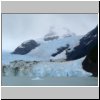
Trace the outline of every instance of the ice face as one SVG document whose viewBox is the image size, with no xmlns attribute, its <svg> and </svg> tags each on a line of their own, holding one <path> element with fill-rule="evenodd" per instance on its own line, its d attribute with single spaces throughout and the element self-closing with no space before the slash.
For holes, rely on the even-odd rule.
<svg viewBox="0 0 100 100">
<path fill-rule="evenodd" d="M 9 72 L 17 75 L 21 75 L 33 77 L 43 78 L 48 77 L 84 77 L 91 76 L 91 73 L 85 72 L 82 68 L 82 61 L 85 59 L 83 58 L 73 61 L 65 62 L 41 62 L 42 61 L 38 62 L 28 61 L 30 62 L 23 61 L 15 61 L 11 63 L 10 63 L 9 67 L 9 71 L 6 67 L 6 70 L 5 70 L 7 74 Z"/>
</svg>

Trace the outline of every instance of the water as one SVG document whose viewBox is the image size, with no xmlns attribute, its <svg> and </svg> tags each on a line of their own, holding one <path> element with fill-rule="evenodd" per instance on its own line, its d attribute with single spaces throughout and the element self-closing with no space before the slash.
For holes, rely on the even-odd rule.
<svg viewBox="0 0 100 100">
<path fill-rule="evenodd" d="M 80 77 L 82 78 L 78 77 L 64 77 L 56 78 L 58 77 L 54 78 L 50 78 L 50 77 L 39 79 L 40 78 L 35 79 L 37 78 L 23 77 L 2 77 L 2 86 L 98 86 L 98 78 L 92 77 Z"/>
</svg>

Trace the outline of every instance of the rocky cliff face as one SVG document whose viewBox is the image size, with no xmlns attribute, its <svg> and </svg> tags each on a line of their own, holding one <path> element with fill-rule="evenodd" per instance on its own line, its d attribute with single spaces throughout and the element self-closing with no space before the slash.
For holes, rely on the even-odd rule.
<svg viewBox="0 0 100 100">
<path fill-rule="evenodd" d="M 87 34 L 82 38 L 80 40 L 80 44 L 79 45 L 75 47 L 73 51 L 69 53 L 70 52 L 66 52 L 67 58 L 67 60 L 73 60 L 78 59 L 84 56 L 86 56 L 85 60 L 82 62 L 83 68 L 85 70 L 88 72 L 90 72 L 94 75 L 92 76 L 96 76 L 97 78 L 98 74 L 98 26 L 95 27 L 97 28 L 95 28 Z"/>
<path fill-rule="evenodd" d="M 95 45 L 87 55 L 85 59 L 82 64 L 83 65 L 83 69 L 87 71 L 87 72 L 91 72 L 93 75 L 94 76 L 98 76 L 98 45 Z"/>
<path fill-rule="evenodd" d="M 95 28 L 87 34 L 82 38 L 81 37 L 79 45 L 75 47 L 73 51 L 69 52 L 66 52 L 67 60 L 73 60 L 78 59 L 87 55 L 96 44 L 97 46 L 98 40 L 98 26 L 95 27 L 97 28 Z"/>
</svg>

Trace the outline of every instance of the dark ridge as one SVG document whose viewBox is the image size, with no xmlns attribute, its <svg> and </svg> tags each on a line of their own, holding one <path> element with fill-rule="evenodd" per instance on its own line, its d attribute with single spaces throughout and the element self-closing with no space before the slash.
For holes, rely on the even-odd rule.
<svg viewBox="0 0 100 100">
<path fill-rule="evenodd" d="M 20 47 L 20 46 L 15 49 L 13 53 L 12 51 L 12 54 L 18 54 L 23 55 L 29 53 L 33 48 L 34 50 L 37 46 L 41 45 L 39 44 L 35 41 L 33 40 L 29 40 L 28 42 L 24 43 L 21 44 L 22 47 Z"/>
<path fill-rule="evenodd" d="M 74 48 L 75 49 L 71 52 L 66 52 L 67 59 L 65 60 L 73 60 L 78 59 L 87 55 L 91 50 L 98 42 L 98 26 L 95 27 L 97 28 L 95 28 L 87 34 L 82 38 L 80 40 L 80 44 Z"/>
<path fill-rule="evenodd" d="M 69 45 L 68 43 L 65 47 L 61 47 L 57 49 L 57 52 L 52 54 L 51 56 L 55 57 L 55 56 L 59 54 L 65 50 L 68 51 L 66 50 L 70 50 Z"/>
</svg>

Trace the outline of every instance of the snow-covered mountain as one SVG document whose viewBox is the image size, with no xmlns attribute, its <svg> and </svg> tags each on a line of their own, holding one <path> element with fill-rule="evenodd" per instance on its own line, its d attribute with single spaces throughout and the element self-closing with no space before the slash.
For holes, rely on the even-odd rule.
<svg viewBox="0 0 100 100">
<path fill-rule="evenodd" d="M 40 43 L 36 42 L 38 41 L 30 40 L 23 43 L 18 47 L 14 50 L 13 55 L 16 54 L 29 56 L 34 59 L 33 60 L 37 61 L 60 60 L 60 61 L 64 60 L 68 59 L 66 60 L 71 60 L 78 59 L 82 57 L 83 57 L 88 54 L 88 53 L 94 45 L 98 43 L 98 27 L 96 27 L 96 28 L 86 34 L 86 35 L 82 37 L 83 36 L 78 36 L 74 34 L 73 35 L 73 31 L 71 34 L 71 31 L 67 29 L 68 34 L 65 37 L 65 33 L 62 35 L 60 36 L 55 33 L 53 28 L 51 28 L 49 32 L 44 38 L 46 38 L 48 40 Z M 47 38 L 49 37 L 53 37 L 53 39 L 49 39 L 49 41 Z M 56 38 L 54 39 L 55 36 L 57 36 L 60 38 Z M 63 36 L 64 35 L 64 38 Z"/>
<path fill-rule="evenodd" d="M 84 36 L 78 36 L 72 33 L 69 34 L 63 37 L 58 35 L 59 37 L 59 38 L 47 40 L 48 41 L 43 41 L 38 43 L 37 41 L 31 40 L 28 41 L 23 43 L 18 47 L 15 50 L 12 54 L 9 54 L 2 57 L 5 62 L 7 60 L 9 60 L 7 64 L 4 62 L 3 63 L 3 72 L 5 69 L 8 70 L 6 74 L 10 72 L 11 73 L 16 74 L 17 72 L 22 74 L 23 73 L 30 76 L 40 77 L 51 76 L 55 77 L 66 76 L 91 76 L 92 74 L 88 72 L 92 72 L 94 75 L 93 71 L 90 71 L 86 72 L 86 71 L 83 70 L 82 65 L 84 59 L 80 57 L 86 56 L 90 51 L 98 42 L 98 27 L 97 27 Z M 48 36 L 54 36 L 55 34 L 52 35 L 52 34 Z M 74 60 L 72 61 L 65 61 L 67 60 Z M 97 73 L 96 71 L 95 73 Z M 93 67 L 94 69 L 94 66 Z"/>
<path fill-rule="evenodd" d="M 61 59 L 60 60 L 64 59 L 63 60 L 67 59 L 68 60 L 80 59 L 79 58 L 83 57 L 88 54 L 88 53 L 94 45 L 98 43 L 98 27 L 96 27 L 96 28 L 86 34 L 86 35 L 82 37 L 83 36 L 78 36 L 73 33 L 73 31 L 71 34 L 71 31 L 67 29 L 68 34 L 66 36 L 65 33 L 62 35 L 60 36 L 55 33 L 53 28 L 50 29 L 49 33 L 44 36 L 44 39 L 46 39 L 46 41 L 42 42 L 40 44 L 33 40 L 28 41 L 23 43 L 18 47 L 17 47 L 13 53 L 14 54 L 19 54 L 23 55 L 24 54 L 29 55 L 34 58 L 32 59 L 34 60 L 41 61 L 39 60 L 45 61 L 52 60 L 56 59 L 55 60 Z M 59 37 L 57 38 L 54 37 Z M 64 35 L 64 38 L 63 36 Z"/>
<path fill-rule="evenodd" d="M 47 41 L 44 40 L 45 36 L 43 38 L 36 40 L 29 40 L 22 43 L 17 47 L 16 48 L 12 53 L 6 52 L 3 51 L 3 55 L 2 59 L 3 58 L 2 62 L 4 63 L 2 64 L 10 63 L 10 62 L 15 60 L 36 61 L 51 61 L 55 60 L 60 61 L 64 61 L 66 58 L 66 49 L 68 53 L 69 51 L 73 50 L 74 47 L 79 44 L 79 41 L 81 36 L 76 36 L 78 35 L 73 34 L 73 31 L 71 34 L 71 31 L 67 30 L 66 33 L 60 34 L 55 33 L 60 37 L 57 39 L 55 39 Z M 54 32 L 55 31 L 50 29 L 49 34 L 51 31 L 55 34 Z M 57 55 L 55 56 L 52 55 Z"/>
<path fill-rule="evenodd" d="M 51 27 L 49 31 L 43 38 L 44 39 L 39 39 L 43 41 L 30 40 L 26 41 L 16 48 L 12 54 L 24 55 L 28 55 L 34 58 L 32 59 L 35 60 L 42 60 L 42 61 L 46 60 L 47 61 L 49 60 L 64 59 L 62 60 L 66 59 L 66 53 L 65 53 L 66 51 L 69 52 L 73 50 L 73 48 L 79 44 L 79 40 L 81 36 L 74 35 L 76 34 L 72 32 L 68 29 L 65 29 L 65 27 L 63 32 L 65 32 L 60 34 L 56 32 L 55 33 L 54 27 Z M 63 55 L 61 52 L 63 52 L 64 51 Z M 60 55 L 60 56 L 58 55 L 59 53 Z M 62 58 L 59 57 L 62 56 Z"/>
<path fill-rule="evenodd" d="M 42 42 L 44 43 L 40 44 L 37 48 L 31 50 L 27 55 L 34 56 L 32 57 L 36 60 L 42 60 L 47 61 L 51 59 L 52 59 L 53 55 L 53 54 L 58 53 L 60 52 L 58 51 L 62 49 L 60 48 L 64 48 L 63 52 L 64 51 L 66 51 L 67 49 L 68 52 L 72 50 L 73 50 L 73 48 L 79 44 L 79 37 L 77 36 L 73 36 L 69 37 L 61 38 L 50 41 Z M 68 45 L 68 49 L 67 47 Z"/>
</svg>

